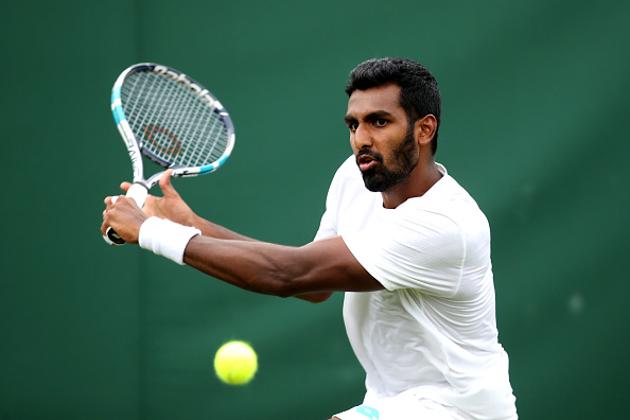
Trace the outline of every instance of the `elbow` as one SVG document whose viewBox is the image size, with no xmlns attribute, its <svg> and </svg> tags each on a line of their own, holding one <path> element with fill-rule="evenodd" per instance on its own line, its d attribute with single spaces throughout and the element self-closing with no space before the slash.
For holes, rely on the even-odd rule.
<svg viewBox="0 0 630 420">
<path fill-rule="evenodd" d="M 287 274 L 286 270 L 278 269 L 268 270 L 265 274 L 259 272 L 259 276 L 252 282 L 252 285 L 258 285 L 251 288 L 253 291 L 264 294 L 285 298 L 291 297 L 296 294 L 295 285 L 291 278 L 291 276 Z"/>
<path fill-rule="evenodd" d="M 286 298 L 290 297 L 295 296 L 295 294 L 291 289 L 290 285 L 286 283 L 282 282 L 278 282 L 275 286 L 271 294 L 282 298 Z"/>
<path fill-rule="evenodd" d="M 271 261 L 266 270 L 259 272 L 255 284 L 261 285 L 266 290 L 259 290 L 259 292 L 284 298 L 291 297 L 304 292 L 299 290 L 299 286 L 301 282 L 297 280 L 302 277 L 303 267 L 295 263 L 295 259 L 284 259 L 282 260 L 275 260 Z"/>
<path fill-rule="evenodd" d="M 310 294 L 308 291 L 301 290 L 297 285 L 297 282 L 287 278 L 276 282 L 272 291 L 272 294 L 283 298 L 296 297 L 300 297 L 301 295 Z"/>
<path fill-rule="evenodd" d="M 296 298 L 297 297 L 315 304 L 324 302 L 325 301 L 329 299 L 332 294 L 332 292 L 312 292 L 314 293 L 309 293 L 301 295 L 297 295 Z"/>
<path fill-rule="evenodd" d="M 261 277 L 265 277 L 265 279 L 261 278 L 256 283 L 266 285 L 266 290 L 260 292 L 284 298 L 293 297 L 299 298 L 314 303 L 320 303 L 326 301 L 332 294 L 333 292 L 317 290 L 315 281 L 313 274 L 312 264 L 305 263 L 299 256 L 299 249 L 295 249 L 290 258 L 273 261 L 264 274 L 260 273 Z"/>
<path fill-rule="evenodd" d="M 277 286 L 273 292 L 274 295 L 284 298 L 293 297 L 301 299 L 313 303 L 321 303 L 329 299 L 333 292 L 329 291 L 321 291 L 311 290 L 299 281 L 295 279 L 287 279 L 277 283 Z"/>
<path fill-rule="evenodd" d="M 331 297 L 333 292 L 325 291 L 315 291 L 311 292 L 302 290 L 297 291 L 291 287 L 283 287 L 285 288 L 280 288 L 274 293 L 275 295 L 283 298 L 294 297 L 303 300 L 307 301 L 314 304 L 321 303 L 327 300 Z"/>
</svg>

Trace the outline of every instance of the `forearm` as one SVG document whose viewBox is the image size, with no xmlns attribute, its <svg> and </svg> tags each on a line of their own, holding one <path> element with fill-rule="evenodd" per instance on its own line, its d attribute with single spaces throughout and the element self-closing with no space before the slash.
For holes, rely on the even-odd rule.
<svg viewBox="0 0 630 420">
<path fill-rule="evenodd" d="M 318 291 L 302 287 L 299 278 L 309 271 L 309 267 L 300 264 L 299 249 L 291 247 L 249 240 L 227 240 L 204 236 L 197 236 L 189 242 L 184 254 L 184 262 L 189 265 L 207 274 L 244 289 L 259 293 L 285 297 Z"/>
<path fill-rule="evenodd" d="M 224 227 L 213 223 L 196 215 L 195 215 L 191 225 L 201 230 L 204 236 L 205 236 L 217 239 L 241 241 L 246 241 L 250 242 L 255 240 L 252 238 L 239 234 Z M 306 293 L 294 296 L 297 298 L 315 303 L 319 303 L 324 301 L 329 298 L 332 292 L 315 292 L 313 293 Z M 206 273 L 208 272 L 201 268 L 195 267 Z"/>
<path fill-rule="evenodd" d="M 195 214 L 194 214 L 191 221 L 188 224 L 201 230 L 203 235 L 209 237 L 219 239 L 228 240 L 249 241 L 253 241 L 253 239 L 230 230 L 224 227 L 209 221 Z"/>
</svg>

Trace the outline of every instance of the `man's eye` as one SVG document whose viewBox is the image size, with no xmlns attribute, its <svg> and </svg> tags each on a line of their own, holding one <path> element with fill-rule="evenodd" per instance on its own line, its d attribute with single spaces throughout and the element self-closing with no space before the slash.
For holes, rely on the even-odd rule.
<svg viewBox="0 0 630 420">
<path fill-rule="evenodd" d="M 351 123 L 349 124 L 348 125 L 349 129 L 351 132 L 355 132 L 357 130 L 358 126 L 358 124 L 356 123 Z"/>
<path fill-rule="evenodd" d="M 374 121 L 374 125 L 378 127 L 383 127 L 387 125 L 388 123 L 388 121 L 384 119 L 377 119 L 375 120 Z"/>
</svg>

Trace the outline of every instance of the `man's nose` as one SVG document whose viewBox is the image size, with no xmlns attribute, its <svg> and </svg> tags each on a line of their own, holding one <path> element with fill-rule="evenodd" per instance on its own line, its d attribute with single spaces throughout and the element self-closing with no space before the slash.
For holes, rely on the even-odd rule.
<svg viewBox="0 0 630 420">
<path fill-rule="evenodd" d="M 354 145 L 357 150 L 361 150 L 363 148 L 372 146 L 372 139 L 370 131 L 361 123 L 356 129 L 354 133 L 353 140 Z"/>
</svg>

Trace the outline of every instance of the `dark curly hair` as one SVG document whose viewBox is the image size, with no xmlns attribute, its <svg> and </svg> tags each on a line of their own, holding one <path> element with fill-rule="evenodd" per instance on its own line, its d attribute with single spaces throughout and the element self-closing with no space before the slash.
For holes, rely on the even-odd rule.
<svg viewBox="0 0 630 420">
<path fill-rule="evenodd" d="M 429 114 L 433 114 L 437 121 L 437 127 L 431 144 L 433 155 L 437 149 L 438 133 L 440 122 L 441 100 L 437 82 L 429 70 L 420 64 L 410 59 L 386 57 L 370 59 L 359 64 L 351 71 L 345 91 L 349 97 L 356 90 L 364 90 L 389 84 L 396 84 L 401 88 L 400 103 L 408 117 L 410 124 Z"/>
</svg>

